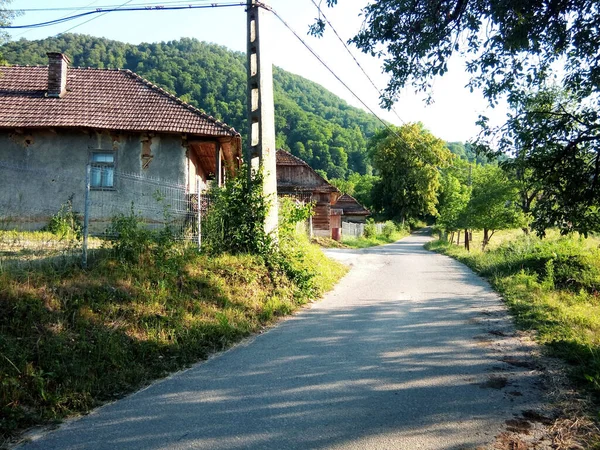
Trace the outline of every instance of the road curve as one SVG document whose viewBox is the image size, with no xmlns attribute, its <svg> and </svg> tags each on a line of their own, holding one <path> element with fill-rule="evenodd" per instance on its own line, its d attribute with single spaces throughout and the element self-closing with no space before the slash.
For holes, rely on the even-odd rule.
<svg viewBox="0 0 600 450">
<path fill-rule="evenodd" d="M 505 426 L 506 421 L 540 403 L 537 373 L 521 362 L 527 360 L 529 350 L 516 337 L 498 296 L 466 267 L 449 258 L 422 249 L 428 237 L 416 233 L 394 244 L 363 250 L 328 250 L 330 255 L 352 265 L 351 271 L 326 298 L 251 340 L 117 402 L 105 406 L 80 419 L 72 421 L 26 445 L 25 449 L 416 449 L 472 449 L 490 445 Z"/>
</svg>

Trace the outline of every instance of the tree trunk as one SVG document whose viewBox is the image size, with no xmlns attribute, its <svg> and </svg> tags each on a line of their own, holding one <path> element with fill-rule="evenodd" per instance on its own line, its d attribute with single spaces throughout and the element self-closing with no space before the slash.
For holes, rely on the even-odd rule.
<svg viewBox="0 0 600 450">
<path fill-rule="evenodd" d="M 483 232 L 484 232 L 482 244 L 482 251 L 484 251 L 489 241 L 489 230 L 484 228 Z"/>
<path fill-rule="evenodd" d="M 465 240 L 464 238 L 464 248 L 468 251 L 470 252 L 470 234 L 467 228 L 464 231 Z"/>
<path fill-rule="evenodd" d="M 455 233 L 453 230 L 450 235 L 450 237 L 449 242 L 452 243 L 454 242 L 454 237 Z"/>
<path fill-rule="evenodd" d="M 461 232 L 459 229 L 457 232 L 457 245 L 460 245 L 460 238 Z"/>
</svg>

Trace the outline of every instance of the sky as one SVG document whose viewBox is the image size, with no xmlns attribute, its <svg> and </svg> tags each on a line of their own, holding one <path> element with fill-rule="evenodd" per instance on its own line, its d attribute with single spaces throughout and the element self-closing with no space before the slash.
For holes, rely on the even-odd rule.
<svg viewBox="0 0 600 450">
<path fill-rule="evenodd" d="M 499 123 L 505 115 L 504 108 L 489 109 L 480 91 L 471 93 L 465 86 L 468 80 L 463 61 L 457 58 L 451 61 L 449 73 L 434 82 L 432 105 L 426 105 L 422 94 L 415 94 L 412 88 L 406 87 L 394 108 L 395 112 L 379 109 L 379 93 L 372 85 L 331 29 L 327 29 L 323 38 L 307 36 L 308 27 L 319 14 L 312 0 L 270 0 L 270 5 L 278 14 L 319 56 L 331 69 L 367 106 L 362 105 L 352 93 L 337 80 L 274 15 L 270 15 L 267 26 L 263 25 L 261 33 L 268 31 L 268 48 L 274 65 L 319 83 L 354 106 L 373 111 L 380 118 L 397 125 L 407 122 L 422 122 L 434 135 L 447 141 L 467 141 L 477 136 L 478 129 L 475 123 L 480 113 L 492 117 L 492 123 Z M 39 39 L 67 32 L 86 34 L 131 43 L 169 41 L 187 37 L 218 44 L 237 51 L 246 52 L 246 14 L 244 5 L 220 8 L 190 9 L 180 11 L 154 10 L 130 12 L 113 12 L 103 15 L 97 14 L 52 26 L 32 29 L 10 30 L 13 39 Z M 361 10 L 369 0 L 341 0 L 335 8 L 327 8 L 324 0 L 321 7 L 340 37 L 345 41 L 355 35 L 362 23 Z M 13 0 L 9 7 L 16 9 L 90 7 L 97 8 L 110 6 L 117 7 L 125 4 L 127 0 Z M 380 91 L 387 85 L 387 76 L 382 73 L 381 60 L 364 54 L 350 45 L 350 50 Z M 82 12 L 81 11 L 55 11 L 27 12 L 13 21 L 13 26 L 42 22 Z M 173 4 L 175 0 L 130 0 L 127 6 L 142 5 L 152 6 Z M 219 0 L 189 0 L 195 4 L 219 4 Z M 220 4 L 233 2 L 225 0 Z M 187 3 L 183 0 L 177 4 Z"/>
</svg>

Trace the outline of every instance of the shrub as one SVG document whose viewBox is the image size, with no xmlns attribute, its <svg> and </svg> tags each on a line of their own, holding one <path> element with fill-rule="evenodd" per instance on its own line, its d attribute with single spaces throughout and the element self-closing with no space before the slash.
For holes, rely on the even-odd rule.
<svg viewBox="0 0 600 450">
<path fill-rule="evenodd" d="M 209 211 L 203 222 L 203 251 L 212 254 L 230 253 L 235 254 L 248 253 L 252 254 L 265 255 L 269 252 L 273 242 L 272 236 L 267 235 L 264 229 L 264 224 L 272 199 L 266 199 L 263 194 L 263 176 L 262 169 L 252 172 L 252 176 L 248 178 L 246 166 L 243 166 L 235 177 L 228 179 L 224 187 L 214 187 L 209 194 L 212 198 L 212 203 Z"/>
<path fill-rule="evenodd" d="M 73 209 L 73 195 L 71 195 L 67 201 L 62 204 L 58 212 L 51 217 L 48 224 L 44 227 L 43 231 L 48 231 L 63 238 L 70 239 L 81 239 L 82 233 L 81 216 L 76 213 Z"/>
<path fill-rule="evenodd" d="M 368 219 L 365 224 L 364 231 L 364 237 L 368 239 L 376 237 L 377 233 L 377 229 L 376 225 L 372 219 Z"/>
<path fill-rule="evenodd" d="M 382 231 L 383 236 L 387 239 L 390 239 L 395 233 L 399 231 L 393 221 L 386 221 L 384 224 Z"/>
</svg>

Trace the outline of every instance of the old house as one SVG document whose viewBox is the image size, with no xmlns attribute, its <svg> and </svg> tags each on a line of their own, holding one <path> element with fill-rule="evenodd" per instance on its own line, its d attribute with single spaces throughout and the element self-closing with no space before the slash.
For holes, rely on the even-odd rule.
<svg viewBox="0 0 600 450">
<path fill-rule="evenodd" d="M 371 213 L 353 197 L 347 194 L 343 194 L 337 201 L 334 207 L 342 211 L 342 222 L 361 223 L 365 223 L 366 219 Z"/>
<path fill-rule="evenodd" d="M 91 174 L 87 175 L 92 197 L 102 195 L 106 201 L 126 211 L 143 196 L 153 196 L 153 188 L 146 186 L 134 190 L 126 180 L 147 179 L 179 188 L 188 196 L 206 187 L 208 179 L 220 183 L 225 175 L 239 166 L 241 159 L 241 139 L 236 130 L 170 94 L 129 70 L 111 69 L 70 68 L 68 56 L 60 53 L 48 53 L 49 65 L 34 67 L 0 67 L 0 219 L 17 220 L 21 217 L 40 224 L 67 199 L 72 199 L 75 210 L 82 211 L 86 186 L 86 166 L 92 164 Z"/>
<path fill-rule="evenodd" d="M 315 201 L 314 214 L 312 218 L 312 231 L 315 236 L 333 237 L 339 235 L 341 227 L 341 211 L 333 206 L 342 194 L 337 188 L 330 184 L 310 167 L 305 161 L 283 150 L 277 150 L 277 190 L 279 196 L 288 195 L 305 202 Z"/>
</svg>

